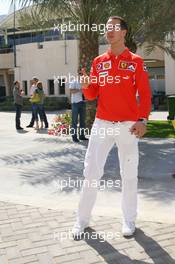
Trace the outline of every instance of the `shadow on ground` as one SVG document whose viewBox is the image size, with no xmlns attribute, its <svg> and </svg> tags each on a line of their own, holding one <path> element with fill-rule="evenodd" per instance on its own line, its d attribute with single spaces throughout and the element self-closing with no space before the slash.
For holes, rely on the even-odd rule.
<svg viewBox="0 0 175 264">
<path fill-rule="evenodd" d="M 84 158 L 87 147 L 87 142 L 80 143 L 81 145 L 72 143 L 68 138 L 61 140 L 57 137 L 50 137 L 46 138 L 37 138 L 33 141 L 43 144 L 42 150 L 34 153 L 23 154 L 19 153 L 15 155 L 6 155 L 1 157 L 0 159 L 5 165 L 7 167 L 18 169 L 21 177 L 21 184 L 40 185 L 48 185 L 55 181 L 57 186 L 62 181 L 68 182 L 73 180 L 77 182 L 77 185 L 65 186 L 63 189 L 64 192 L 70 193 L 75 190 L 79 191 L 81 185 L 79 180 L 83 180 L 83 166 Z M 170 202 L 174 199 L 175 195 L 174 187 L 172 190 L 168 190 L 167 181 L 168 181 L 174 185 L 175 179 L 169 176 L 172 170 L 175 169 L 174 160 L 175 160 L 174 153 L 174 143 L 164 143 L 160 140 L 145 140 L 140 143 L 140 155 L 139 178 L 139 182 L 141 187 L 140 192 L 149 198 L 153 198 L 158 201 L 163 199 L 165 203 Z M 116 180 L 120 180 L 119 170 L 119 166 L 116 147 L 114 146 L 109 155 L 105 167 L 104 175 L 102 179 L 106 181 L 110 179 L 114 181 Z M 58 145 L 58 150 L 47 150 L 48 144 L 53 144 L 54 148 L 57 143 Z M 109 190 L 113 193 L 120 190 L 114 187 Z M 59 150 L 59 146 L 63 145 L 64 148 Z M 143 187 L 142 182 L 146 183 Z M 54 191 L 58 193 L 58 189 Z M 165 196 L 165 192 L 168 194 Z"/>
<path fill-rule="evenodd" d="M 96 230 L 89 227 L 85 231 L 85 236 L 84 238 L 82 237 L 83 240 L 102 257 L 105 261 L 105 263 L 112 264 L 148 264 L 151 262 L 144 260 L 137 260 L 132 258 L 132 259 L 128 256 L 123 254 L 117 250 L 117 244 L 115 247 L 111 245 L 108 241 L 104 240 L 104 237 L 96 232 Z M 170 264 L 174 264 L 175 260 L 157 243 L 154 239 L 147 235 L 140 229 L 136 229 L 136 233 L 134 237 L 132 237 L 143 249 L 142 253 L 143 252 L 145 252 L 148 256 L 148 260 L 152 260 L 154 264 L 163 264 L 161 263 Z"/>
</svg>

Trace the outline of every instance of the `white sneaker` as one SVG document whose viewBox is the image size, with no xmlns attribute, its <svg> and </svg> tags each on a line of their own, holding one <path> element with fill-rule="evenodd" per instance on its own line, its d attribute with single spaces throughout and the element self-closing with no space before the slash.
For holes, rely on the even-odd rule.
<svg viewBox="0 0 175 264">
<path fill-rule="evenodd" d="M 88 227 L 88 223 L 86 222 L 81 222 L 81 223 L 78 221 L 76 221 L 72 229 L 72 233 L 73 237 L 81 237 L 83 235 L 84 231 L 84 229 Z"/>
<path fill-rule="evenodd" d="M 123 221 L 122 232 L 123 236 L 124 236 L 128 237 L 133 235 L 135 231 L 135 222 L 131 221 Z"/>
</svg>

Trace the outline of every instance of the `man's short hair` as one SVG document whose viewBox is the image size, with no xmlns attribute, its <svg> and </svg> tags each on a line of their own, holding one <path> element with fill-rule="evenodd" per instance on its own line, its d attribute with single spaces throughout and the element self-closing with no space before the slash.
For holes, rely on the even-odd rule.
<svg viewBox="0 0 175 264">
<path fill-rule="evenodd" d="M 126 21 L 124 20 L 125 19 L 119 16 L 111 16 L 107 19 L 109 20 L 110 19 L 115 19 L 120 20 L 120 25 L 122 30 L 127 30 L 128 32 L 128 25 Z"/>
</svg>

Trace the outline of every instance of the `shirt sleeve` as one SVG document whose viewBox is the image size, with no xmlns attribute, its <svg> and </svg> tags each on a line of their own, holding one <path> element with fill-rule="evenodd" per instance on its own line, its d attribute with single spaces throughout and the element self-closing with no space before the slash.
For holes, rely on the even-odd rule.
<svg viewBox="0 0 175 264">
<path fill-rule="evenodd" d="M 84 95 L 86 99 L 91 100 L 95 100 L 99 94 L 99 89 L 98 80 L 97 82 L 98 78 L 98 77 L 96 69 L 96 64 L 94 60 L 91 67 L 90 75 L 90 79 L 91 83 L 90 84 L 87 88 L 85 87 L 84 86 L 82 90 Z"/>
<path fill-rule="evenodd" d="M 136 73 L 135 78 L 135 84 L 138 92 L 139 98 L 139 118 L 146 118 L 148 119 L 151 109 L 151 90 L 149 82 L 148 73 L 145 65 L 142 59 L 140 59 L 137 65 Z"/>
</svg>

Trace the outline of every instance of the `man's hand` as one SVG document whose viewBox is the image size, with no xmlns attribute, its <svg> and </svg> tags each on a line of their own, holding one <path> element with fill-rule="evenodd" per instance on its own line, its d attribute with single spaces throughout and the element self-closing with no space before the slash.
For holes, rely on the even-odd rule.
<svg viewBox="0 0 175 264">
<path fill-rule="evenodd" d="M 146 126 L 143 122 L 139 121 L 137 121 L 130 129 L 131 134 L 135 134 L 137 138 L 139 138 L 143 137 L 143 136 L 146 132 Z"/>
<path fill-rule="evenodd" d="M 87 88 L 89 86 L 90 82 L 90 78 L 86 72 L 86 69 L 84 68 L 83 67 L 81 71 L 82 75 L 80 78 L 80 81 L 82 85 L 82 87 Z"/>
</svg>

